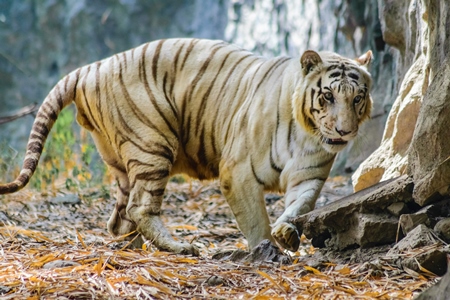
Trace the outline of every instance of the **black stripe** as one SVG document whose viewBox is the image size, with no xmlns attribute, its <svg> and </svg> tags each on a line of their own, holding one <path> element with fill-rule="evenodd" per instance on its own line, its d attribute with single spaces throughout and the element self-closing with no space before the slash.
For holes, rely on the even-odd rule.
<svg viewBox="0 0 450 300">
<path fill-rule="evenodd" d="M 347 76 L 353 79 L 358 80 L 359 80 L 359 76 L 356 74 L 350 72 L 346 75 L 349 75 Z"/>
<path fill-rule="evenodd" d="M 209 85 L 208 89 L 207 90 L 203 96 L 198 109 L 197 116 L 196 128 L 196 132 L 198 132 L 200 125 L 201 121 L 205 120 L 204 119 L 203 115 L 206 108 L 206 102 L 213 88 L 218 77 L 222 70 L 225 63 L 229 56 L 232 52 L 229 52 L 222 61 L 222 63 L 219 68 L 213 80 Z M 211 60 L 216 52 L 223 47 L 219 47 L 215 49 L 214 49 L 210 55 Z"/>
<path fill-rule="evenodd" d="M 247 71 L 254 62 L 258 60 L 258 58 L 254 58 L 248 65 L 237 77 L 239 80 L 238 86 L 233 89 L 234 94 L 228 99 L 234 100 L 234 103 L 225 103 L 225 101 L 221 101 L 216 107 L 216 111 L 214 115 L 218 117 L 220 109 L 224 109 L 223 106 L 226 105 L 230 106 L 234 104 L 234 111 L 231 112 L 229 107 L 225 109 L 228 113 L 226 114 L 232 116 L 236 115 L 236 111 L 240 106 L 239 100 L 236 96 L 243 82 L 242 78 Z M 218 94 L 218 99 L 222 99 L 225 92 L 225 88 L 229 79 L 236 69 L 239 64 L 243 62 L 243 60 L 247 58 L 253 56 L 250 54 L 243 57 L 236 62 L 230 70 L 226 77 L 226 78 Z M 214 128 L 221 128 L 225 125 L 220 118 L 215 118 L 215 123 Z M 227 140 L 231 123 L 229 123 L 226 132 L 225 136 L 225 140 Z M 216 123 L 221 122 L 220 125 Z"/>
<path fill-rule="evenodd" d="M 30 135 L 29 140 L 33 139 L 37 139 L 41 140 L 42 135 L 39 134 L 39 135 L 34 132 L 33 131 Z"/>
<path fill-rule="evenodd" d="M 80 71 L 81 73 L 81 68 L 79 68 L 75 74 L 76 77 L 75 82 L 73 89 L 73 100 L 75 100 L 77 95 L 77 86 L 79 81 Z"/>
<path fill-rule="evenodd" d="M 335 69 L 338 68 L 338 65 L 333 65 L 329 66 L 326 70 L 327 72 Z"/>
<path fill-rule="evenodd" d="M 165 41 L 164 39 L 159 41 L 156 48 L 154 52 L 152 63 L 152 75 L 154 79 L 155 82 L 157 82 L 157 72 L 159 60 L 161 49 Z M 144 63 L 144 67 L 145 69 L 145 65 Z"/>
<path fill-rule="evenodd" d="M 289 186 L 292 187 L 290 188 L 295 187 L 299 185 L 304 182 L 316 180 L 323 181 L 325 182 L 327 179 L 328 178 L 315 177 L 317 178 L 312 178 L 296 181 L 298 182 L 294 182 L 296 183 Z M 314 189 L 307 189 L 310 190 L 316 190 Z"/>
<path fill-rule="evenodd" d="M 204 127 L 203 127 L 200 134 L 199 139 L 199 148 L 197 154 L 198 159 L 201 164 L 201 165 L 206 166 L 208 165 L 207 152 L 206 154 L 205 143 L 204 135 L 205 131 Z"/>
<path fill-rule="evenodd" d="M 43 149 L 43 145 L 42 140 L 38 140 L 40 141 L 36 141 L 30 142 L 28 143 L 27 150 L 31 152 L 32 153 L 41 153 Z"/>
<path fill-rule="evenodd" d="M 290 146 L 292 141 L 292 136 L 294 124 L 295 120 L 291 118 L 289 125 L 287 137 L 287 147 L 290 152 L 291 157 L 293 154 L 293 153 Z"/>
<path fill-rule="evenodd" d="M 314 106 L 314 99 L 312 96 L 311 100 L 310 109 L 310 114 L 313 115 L 315 113 L 320 113 L 320 110 L 316 109 Z M 319 91 L 319 95 L 321 92 L 322 91 Z"/>
<path fill-rule="evenodd" d="M 155 142 L 151 142 L 151 146 L 146 145 L 147 149 L 137 143 L 135 140 L 138 140 L 145 143 L 142 139 L 140 135 L 139 135 L 130 127 L 128 125 L 123 116 L 121 111 L 117 105 L 116 98 L 113 94 L 113 100 L 115 103 L 114 107 L 116 108 L 116 112 L 119 118 L 118 122 L 119 121 L 122 126 L 124 126 L 126 131 L 124 132 L 116 126 L 117 130 L 119 130 L 120 134 L 123 139 L 119 144 L 119 150 L 126 141 L 131 143 L 140 150 L 145 153 L 165 158 L 170 161 L 171 164 L 173 164 L 174 158 L 172 150 L 168 146 Z M 128 138 L 132 133 L 135 137 L 134 139 Z M 155 146 L 161 149 L 154 149 Z"/>
<path fill-rule="evenodd" d="M 55 92 L 57 93 L 56 98 L 57 96 L 57 103 L 59 107 L 58 106 L 58 111 L 61 111 L 63 109 L 64 105 L 60 89 L 60 85 L 58 84 L 56 87 Z"/>
<path fill-rule="evenodd" d="M 311 88 L 311 96 L 310 94 L 311 99 L 314 99 L 315 93 L 316 91 L 315 90 Z"/>
<path fill-rule="evenodd" d="M 329 78 L 333 78 L 337 77 L 341 75 L 341 72 L 337 71 L 338 72 L 334 72 L 329 75 Z"/>
<path fill-rule="evenodd" d="M 178 65 L 179 57 L 185 45 L 184 42 L 178 49 L 175 55 L 173 62 L 171 75 L 172 75 L 171 79 L 171 83 L 169 91 L 169 93 L 173 99 L 175 98 L 173 92 L 176 81 L 176 75 L 178 71 Z"/>
<path fill-rule="evenodd" d="M 101 83 L 100 72 L 101 62 L 97 62 L 96 64 L 95 77 L 95 84 L 96 100 L 96 104 L 98 115 L 99 121 L 98 119 L 99 124 L 98 122 L 99 126 L 100 124 L 104 125 L 102 112 L 101 99 Z"/>
<path fill-rule="evenodd" d="M 173 114 L 177 120 L 179 119 L 178 112 L 176 106 L 171 102 L 173 102 L 171 98 L 170 99 L 167 93 L 166 86 L 167 82 L 168 72 L 165 72 L 163 79 L 163 90 L 166 101 L 168 102 L 173 113 Z"/>
<path fill-rule="evenodd" d="M 134 164 L 135 164 L 139 166 L 151 167 L 155 167 L 155 165 L 150 163 L 143 162 L 137 159 L 130 159 L 129 161 L 128 159 L 126 166 L 127 166 L 126 169 L 129 170 L 131 165 Z"/>
<path fill-rule="evenodd" d="M 258 83 L 254 92 L 255 93 L 256 93 L 262 84 L 266 79 L 266 78 L 270 77 L 271 73 L 275 71 L 276 69 L 277 68 L 285 62 L 290 60 L 290 58 L 286 57 L 282 57 L 270 67 L 262 77 L 262 78 L 259 83 Z M 256 72 L 255 73 L 256 75 Z"/>
<path fill-rule="evenodd" d="M 30 178 L 30 176 L 26 174 L 20 174 L 16 180 L 17 180 L 22 183 L 22 186 L 24 186 L 29 182 Z"/>
<path fill-rule="evenodd" d="M 31 170 L 33 172 L 35 171 L 38 163 L 38 160 L 32 157 L 29 157 L 25 159 L 23 165 L 23 169 Z M 37 152 L 32 152 L 35 153 L 40 153 L 42 152 L 42 148 L 41 151 Z"/>
<path fill-rule="evenodd" d="M 195 45 L 198 41 L 199 40 L 193 39 L 192 39 L 187 49 L 186 48 L 186 53 L 184 59 L 183 57 L 183 61 L 181 65 L 181 70 L 185 69 L 184 68 L 184 66 Z"/>
<path fill-rule="evenodd" d="M 187 119 L 187 123 L 185 123 L 186 119 L 186 106 L 188 101 L 192 99 L 192 95 L 198 83 L 203 76 L 207 68 L 210 63 L 212 58 L 219 49 L 223 47 L 223 46 L 219 47 L 215 47 L 210 54 L 203 63 L 196 75 L 192 81 L 188 86 L 187 90 L 184 92 L 182 104 L 181 115 L 182 119 L 179 126 L 183 126 L 183 145 L 185 145 L 188 140 L 190 133 L 191 117 L 190 112 Z M 200 118 L 200 116 L 197 117 Z"/>
<path fill-rule="evenodd" d="M 144 172 L 140 173 L 135 176 L 135 181 L 139 180 L 150 181 L 155 181 L 162 180 L 168 177 L 169 175 L 169 171 L 166 169 L 157 169 L 152 171 Z"/>
<path fill-rule="evenodd" d="M 144 190 L 152 196 L 155 197 L 160 197 L 164 195 L 165 190 L 163 187 L 162 189 L 159 189 L 151 190 L 146 189 Z"/>
<path fill-rule="evenodd" d="M 36 118 L 42 118 L 49 119 L 53 121 L 55 121 L 57 118 L 57 113 L 54 111 L 49 102 L 44 102 L 42 106 L 40 108 L 36 116 Z"/>
<path fill-rule="evenodd" d="M 124 67 L 126 71 L 127 69 L 127 59 L 126 52 L 123 52 L 122 55 L 122 60 L 124 63 Z"/>
<path fill-rule="evenodd" d="M 49 130 L 47 127 L 47 125 L 43 123 L 40 123 L 40 121 L 35 121 L 38 123 L 34 123 L 32 130 L 33 131 L 37 132 L 43 136 L 46 137 L 48 136 Z"/>
<path fill-rule="evenodd" d="M 271 139 L 270 148 L 270 156 L 269 154 L 270 160 L 270 164 L 272 168 L 273 169 L 279 173 L 283 172 L 282 171 L 282 167 L 281 169 L 280 167 L 276 165 L 273 155 L 273 144 Z"/>
<path fill-rule="evenodd" d="M 136 116 L 138 120 L 144 124 L 145 125 L 151 128 L 157 132 L 159 136 L 163 137 L 168 144 L 172 146 L 167 136 L 156 126 L 150 121 L 147 117 L 137 106 L 134 102 L 129 93 L 124 83 L 122 73 L 119 73 L 119 80 L 121 89 L 126 101 L 129 105 L 130 108 Z"/>
<path fill-rule="evenodd" d="M 303 170 L 313 169 L 317 168 L 318 169 L 326 166 L 334 161 L 335 157 L 335 155 L 334 154 L 331 158 L 317 164 L 318 165 L 313 165 L 306 167 L 300 168 Z"/>
<path fill-rule="evenodd" d="M 359 115 L 362 115 L 364 109 L 365 109 L 367 101 L 366 102 L 364 99 L 363 104 L 360 109 L 359 111 Z"/>
<path fill-rule="evenodd" d="M 82 90 L 84 103 L 87 110 L 88 115 L 87 118 L 93 126 L 97 131 L 100 131 L 100 128 L 97 123 L 96 120 L 93 115 L 92 112 L 89 101 L 86 96 L 86 84 L 88 75 L 90 72 L 91 65 L 90 64 L 87 68 L 87 72 L 84 76 L 84 78 L 82 84 Z"/>
<path fill-rule="evenodd" d="M 258 183 L 264 186 L 265 185 L 264 181 L 259 178 L 256 173 L 254 167 L 252 159 L 251 160 L 251 169 L 254 177 Z"/>
<path fill-rule="evenodd" d="M 120 180 L 116 179 L 117 180 L 119 189 L 122 194 L 123 195 L 128 197 L 129 196 L 129 192 L 130 191 L 126 190 L 120 186 L 119 181 Z M 119 211 L 124 208 L 126 208 L 126 205 L 121 205 L 120 209 L 119 207 L 117 207 Z M 117 203 L 116 204 L 117 206 Z"/>
<path fill-rule="evenodd" d="M 164 121 L 169 129 L 175 137 L 178 137 L 178 133 L 171 123 L 167 118 L 164 113 L 159 106 L 153 93 L 151 89 L 147 78 L 146 69 L 146 64 L 145 53 L 144 51 L 141 58 L 142 60 L 140 64 L 141 65 L 142 63 L 142 78 L 145 89 L 148 96 L 152 104 Z M 153 65 L 158 63 L 157 61 L 153 60 Z M 164 40 L 158 44 L 162 46 Z M 156 72 L 154 66 L 151 68 Z M 146 47 L 145 50 L 147 49 Z"/>
</svg>

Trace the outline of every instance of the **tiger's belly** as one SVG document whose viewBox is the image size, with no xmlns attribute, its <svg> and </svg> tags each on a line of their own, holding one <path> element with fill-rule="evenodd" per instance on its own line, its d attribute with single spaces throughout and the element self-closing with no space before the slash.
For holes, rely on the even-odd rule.
<svg viewBox="0 0 450 300">
<path fill-rule="evenodd" d="M 180 147 L 178 153 L 171 170 L 170 174 L 173 175 L 183 173 L 193 178 L 196 178 L 201 180 L 214 179 L 219 177 L 219 164 L 220 158 L 214 158 L 209 160 L 205 163 L 200 161 L 195 157 L 186 153 L 184 148 Z"/>
</svg>

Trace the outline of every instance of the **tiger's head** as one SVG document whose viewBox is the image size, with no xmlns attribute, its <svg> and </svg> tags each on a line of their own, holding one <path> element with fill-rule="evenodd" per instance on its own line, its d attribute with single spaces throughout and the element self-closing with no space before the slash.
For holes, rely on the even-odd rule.
<svg viewBox="0 0 450 300">
<path fill-rule="evenodd" d="M 369 93 L 371 86 L 371 77 L 367 69 L 372 58 L 371 50 L 354 60 L 342 57 L 332 52 L 317 52 L 309 50 L 303 53 L 300 60 L 302 71 L 302 79 L 296 89 L 294 96 L 294 115 L 296 119 L 306 130 L 319 138 L 323 146 L 328 152 L 335 153 L 343 149 L 351 139 L 357 136 L 359 125 L 365 120 L 369 118 L 372 106 L 372 100 Z"/>
</svg>

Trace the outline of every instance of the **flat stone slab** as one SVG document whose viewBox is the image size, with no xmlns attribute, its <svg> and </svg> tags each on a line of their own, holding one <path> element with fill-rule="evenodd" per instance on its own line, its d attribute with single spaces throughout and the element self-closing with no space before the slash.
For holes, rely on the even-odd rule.
<svg viewBox="0 0 450 300">
<path fill-rule="evenodd" d="M 400 202 L 410 205 L 416 205 L 413 200 L 412 193 L 414 185 L 412 179 L 405 175 L 400 177 L 379 183 L 372 187 L 365 189 L 310 212 L 310 213 L 289 220 L 297 227 L 299 234 L 303 233 L 307 238 L 312 239 L 312 242 L 315 247 L 322 247 L 326 246 L 341 250 L 351 247 L 366 247 L 394 242 L 397 237 L 397 227 L 398 219 L 389 212 L 389 206 L 392 210 L 392 204 Z M 376 236 L 370 236 L 375 230 L 383 233 Z M 379 215 L 381 220 L 375 221 L 373 215 Z M 392 233 L 394 229 L 395 234 Z"/>
</svg>

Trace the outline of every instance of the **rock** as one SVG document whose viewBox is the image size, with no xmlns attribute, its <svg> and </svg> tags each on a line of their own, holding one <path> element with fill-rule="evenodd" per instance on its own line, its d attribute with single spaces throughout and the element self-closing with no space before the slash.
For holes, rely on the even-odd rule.
<svg viewBox="0 0 450 300">
<path fill-rule="evenodd" d="M 438 283 L 424 291 L 419 296 L 414 299 L 416 300 L 446 300 L 448 299 L 448 295 L 450 295 L 450 264 L 446 273 L 441 279 Z"/>
<path fill-rule="evenodd" d="M 322 247 L 326 246 L 338 249 L 344 249 L 350 247 L 365 247 L 392 242 L 396 240 L 396 236 L 398 220 L 388 212 L 387 207 L 397 202 L 412 203 L 412 190 L 413 186 L 410 178 L 405 175 L 396 179 L 380 183 L 373 187 L 361 191 L 336 201 L 330 204 L 314 210 L 307 214 L 297 217 L 290 221 L 296 226 L 299 233 L 304 233 L 307 238 L 311 238 L 314 246 L 318 247 Z"/>
<path fill-rule="evenodd" d="M 273 204 L 282 198 L 283 198 L 283 196 L 278 194 L 273 194 L 269 193 L 264 196 L 265 198 L 266 205 L 271 205 Z"/>
<path fill-rule="evenodd" d="M 430 1 L 408 0 L 403 1 L 379 0 L 380 18 L 384 40 L 400 51 L 395 56 L 398 63 L 397 71 L 398 77 L 403 79 L 398 96 L 390 113 L 380 147 L 366 160 L 360 166 L 353 176 L 353 182 L 356 191 L 380 181 L 395 177 L 406 173 L 413 177 L 415 185 L 413 198 L 419 205 L 424 206 L 440 199 L 450 193 L 450 148 L 448 144 L 448 129 L 450 125 L 450 79 L 448 75 L 450 71 L 450 59 L 448 55 L 450 48 L 450 40 L 447 21 L 450 16 L 450 3 L 445 0 Z"/>
<path fill-rule="evenodd" d="M 50 203 L 54 204 L 73 205 L 80 204 L 81 202 L 81 200 L 78 195 L 72 194 L 65 194 L 67 195 L 63 195 L 55 197 L 49 200 Z"/>
<path fill-rule="evenodd" d="M 438 248 L 439 242 L 434 236 L 434 234 L 431 229 L 422 224 L 421 224 L 412 230 L 387 253 L 387 257 L 394 260 L 398 260 L 401 266 L 411 269 L 417 272 L 422 272 L 421 267 L 439 276 L 442 276 L 447 268 L 447 254 Z M 422 248 L 426 246 L 431 247 L 432 245 L 436 245 L 436 247 L 425 251 L 414 251 L 414 249 Z"/>
<path fill-rule="evenodd" d="M 424 224 L 430 228 L 434 227 L 438 220 L 444 217 L 450 217 L 450 199 L 446 199 L 431 205 L 426 206 L 413 214 L 404 214 L 400 216 L 400 224 L 402 229 L 405 234 L 420 224 Z"/>
<path fill-rule="evenodd" d="M 11 287 L 6 286 L 2 285 L 0 285 L 0 295 L 5 295 L 9 293 L 13 288 Z"/>
<path fill-rule="evenodd" d="M 206 280 L 206 284 L 210 286 L 212 286 L 223 285 L 225 282 L 223 278 L 219 276 L 211 276 Z"/>
<path fill-rule="evenodd" d="M 407 151 L 411 142 L 423 97 L 428 86 L 428 57 L 427 48 L 422 46 L 429 42 L 426 34 L 428 25 L 422 17 L 428 13 L 429 8 L 420 1 L 416 0 L 395 1 L 391 0 L 379 0 L 380 19 L 384 42 L 397 49 L 397 53 L 393 48 L 396 67 L 395 71 L 398 82 L 394 88 L 399 91 L 388 117 L 381 143 L 377 149 L 361 164 L 352 176 L 354 190 L 358 191 L 381 181 L 397 177 L 407 173 L 407 166 L 408 162 Z"/>
<path fill-rule="evenodd" d="M 418 224 L 430 225 L 430 220 L 427 215 L 426 213 L 418 213 L 414 214 L 405 214 L 401 215 L 399 220 L 403 233 L 406 234 L 416 227 Z"/>
<path fill-rule="evenodd" d="M 424 269 L 437 275 L 438 276 L 443 276 L 447 269 L 447 254 L 441 251 L 436 249 L 432 249 L 423 253 L 421 252 L 416 255 L 412 257 L 407 256 L 402 262 L 402 266 L 413 270 L 417 272 L 424 272 L 423 268 Z"/>
<path fill-rule="evenodd" d="M 450 218 L 445 218 L 436 223 L 436 224 L 434 227 L 434 229 L 445 241 L 450 242 Z"/>
<path fill-rule="evenodd" d="M 350 248 L 359 247 L 365 248 L 380 245 L 392 243 L 396 241 L 398 224 L 398 219 L 388 214 L 368 214 L 356 213 L 350 218 L 349 222 L 353 225 L 348 230 L 336 232 L 330 239 L 325 242 L 325 246 L 334 248 L 337 250 L 342 250 Z"/>
<path fill-rule="evenodd" d="M 450 179 L 450 155 L 449 136 L 448 131 L 450 127 L 450 78 L 448 75 L 450 72 L 450 59 L 442 63 L 443 65 L 435 69 L 436 75 L 426 93 L 417 123 L 418 125 L 414 133 L 414 137 L 410 148 L 408 161 L 415 184 L 414 191 L 414 199 L 419 205 L 424 206 L 441 198 L 446 195 L 449 195 Z M 450 10 L 450 4 L 447 4 L 448 9 Z"/>
<path fill-rule="evenodd" d="M 422 224 L 421 224 L 412 230 L 390 250 L 388 251 L 387 256 L 394 256 L 420 247 L 432 245 L 438 242 L 435 238 L 433 233 L 431 229 Z"/>
<path fill-rule="evenodd" d="M 409 212 L 409 208 L 408 207 L 405 203 L 401 202 L 395 202 L 397 203 L 393 203 L 387 207 L 387 210 L 394 216 L 398 217 L 401 215 Z"/>
<path fill-rule="evenodd" d="M 42 269 L 51 269 L 68 267 L 72 267 L 81 266 L 81 264 L 73 261 L 63 260 L 54 260 L 43 265 Z"/>
<path fill-rule="evenodd" d="M 384 130 L 383 139 L 380 146 L 361 164 L 352 176 L 354 190 L 358 191 L 362 189 L 373 185 L 379 182 L 406 174 L 408 161 L 406 155 L 407 150 L 411 142 L 413 131 L 419 112 L 421 100 L 423 96 L 423 88 L 425 61 L 425 57 L 421 56 L 414 64 L 407 73 L 400 88 L 399 94 L 391 110 Z"/>
<path fill-rule="evenodd" d="M 273 262 L 278 262 L 284 265 L 293 263 L 290 257 L 282 253 L 277 246 L 273 245 L 269 240 L 264 240 L 249 252 L 240 249 L 224 251 L 220 251 L 213 255 L 212 259 L 223 260 L 230 260 L 236 262 L 256 263 Z"/>
</svg>

